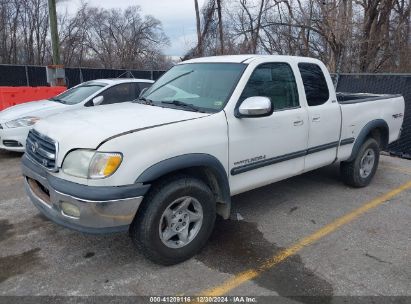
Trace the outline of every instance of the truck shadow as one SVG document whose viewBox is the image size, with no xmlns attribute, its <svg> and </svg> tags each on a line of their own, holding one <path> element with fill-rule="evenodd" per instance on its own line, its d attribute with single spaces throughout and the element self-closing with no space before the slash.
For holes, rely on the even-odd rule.
<svg viewBox="0 0 411 304">
<path fill-rule="evenodd" d="M 234 218 L 237 212 L 243 212 L 247 213 L 251 207 L 256 213 L 265 212 L 266 208 L 278 206 L 284 203 L 288 203 L 292 201 L 302 193 L 306 195 L 317 195 L 319 190 L 326 188 L 333 189 L 344 188 L 345 186 L 342 181 L 339 172 L 339 165 L 335 164 L 330 166 L 329 166 L 305 173 L 301 175 L 293 177 L 262 187 L 239 194 L 232 197 L 232 209 L 231 213 Z"/>
<path fill-rule="evenodd" d="M 12 277 L 24 274 L 37 266 L 41 265 L 41 259 L 39 256 L 40 248 L 35 248 L 24 252 L 13 255 L 6 256 L 4 257 L 0 257 L 0 283 Z"/>
<path fill-rule="evenodd" d="M 196 258 L 207 266 L 220 272 L 235 274 L 258 267 L 266 261 L 284 249 L 267 241 L 255 223 L 244 221 L 219 219 L 216 223 L 215 229 L 210 240 L 205 248 Z M 276 266 L 263 272 L 252 281 L 259 286 L 277 293 L 281 296 L 293 299 L 304 303 L 331 302 L 333 294 L 333 289 L 332 285 L 313 271 L 305 266 L 299 255 L 294 255 Z M 344 187 L 341 181 L 339 173 L 339 166 L 335 164 L 282 181 L 234 196 L 233 203 L 232 217 L 236 217 L 237 212 L 248 214 L 251 208 L 258 214 L 267 208 L 267 202 L 273 207 L 293 201 L 295 196 L 302 191 L 316 193 L 320 184 L 335 187 Z M 299 207 L 290 208 L 291 213 Z M 249 202 L 253 202 L 251 207 Z"/>
<path fill-rule="evenodd" d="M 214 231 L 211 238 L 206 247 L 196 258 L 207 266 L 220 272 L 233 274 L 237 274 L 250 269 L 254 269 L 269 259 L 274 255 L 284 249 L 267 241 L 254 223 L 242 221 L 225 220 L 218 220 Z M 299 255 L 294 255 L 276 266 L 267 270 L 252 281 L 259 286 L 277 293 L 281 296 L 290 298 L 305 303 L 318 303 L 319 299 L 323 303 L 328 303 L 332 300 L 333 290 L 332 285 L 305 266 Z"/>
</svg>

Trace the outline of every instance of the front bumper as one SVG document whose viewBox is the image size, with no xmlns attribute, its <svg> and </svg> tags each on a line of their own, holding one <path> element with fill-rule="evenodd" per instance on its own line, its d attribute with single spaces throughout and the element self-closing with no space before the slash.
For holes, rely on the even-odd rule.
<svg viewBox="0 0 411 304">
<path fill-rule="evenodd" d="M 24 155 L 22 161 L 22 167 L 26 192 L 34 205 L 47 217 L 54 222 L 65 227 L 82 232 L 91 233 L 110 233 L 114 232 L 127 231 L 143 199 L 144 195 L 149 188 L 149 185 L 143 185 L 139 184 L 120 187 L 99 187 L 82 185 L 63 180 L 55 177 Z M 76 217 L 65 214 L 62 207 L 62 203 L 68 203 L 78 208 L 80 216 Z"/>
<path fill-rule="evenodd" d="M 31 127 L 9 128 L 5 127 L 5 123 L 1 123 L 2 127 L 1 129 L 0 127 L 0 149 L 17 152 L 24 152 L 25 150 L 26 141 L 28 133 L 31 128 Z M 10 146 L 11 145 L 5 145 L 5 142 L 15 142 L 19 144 L 18 146 L 14 145 Z"/>
</svg>

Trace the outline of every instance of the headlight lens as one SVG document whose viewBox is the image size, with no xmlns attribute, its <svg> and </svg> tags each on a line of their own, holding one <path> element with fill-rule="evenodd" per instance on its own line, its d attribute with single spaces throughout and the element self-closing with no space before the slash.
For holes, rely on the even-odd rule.
<svg viewBox="0 0 411 304">
<path fill-rule="evenodd" d="M 66 157 L 64 161 L 62 169 L 67 174 L 78 177 L 84 178 L 88 178 L 88 170 L 92 159 L 96 151 L 86 150 L 76 150 L 69 153 Z"/>
<path fill-rule="evenodd" d="M 9 128 L 14 128 L 31 126 L 35 124 L 36 122 L 40 120 L 40 118 L 36 117 L 24 117 L 19 119 L 18 119 L 7 122 L 6 121 L 6 126 Z"/>
<path fill-rule="evenodd" d="M 85 178 L 98 179 L 105 178 L 113 174 L 117 170 L 120 165 L 122 161 L 122 155 L 119 153 L 111 153 L 97 152 L 89 150 L 75 150 L 67 155 L 64 161 L 62 169 L 67 174 L 78 177 Z"/>
</svg>

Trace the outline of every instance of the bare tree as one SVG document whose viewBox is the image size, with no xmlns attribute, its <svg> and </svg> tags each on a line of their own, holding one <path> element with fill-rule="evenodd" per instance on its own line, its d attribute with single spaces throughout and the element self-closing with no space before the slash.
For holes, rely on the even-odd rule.
<svg viewBox="0 0 411 304">
<path fill-rule="evenodd" d="M 324 61 L 332 71 L 361 71 L 366 72 L 410 70 L 409 58 L 410 54 L 410 0 L 327 0 L 240 0 L 231 2 L 226 10 L 225 30 L 226 36 L 230 38 L 228 43 L 231 47 L 225 50 L 226 53 L 262 53 L 300 55 L 316 57 Z"/>
<path fill-rule="evenodd" d="M 216 18 L 215 19 L 216 5 L 216 0 L 208 0 L 204 5 L 201 11 L 201 17 L 197 21 L 202 19 L 202 27 L 200 22 L 200 32 L 201 33 L 197 32 L 198 37 L 197 46 L 187 52 L 181 59 L 186 60 L 190 58 L 211 54 L 216 55 L 217 52 L 214 41 L 216 36 L 216 28 L 215 24 Z"/>
<path fill-rule="evenodd" d="M 162 54 L 162 50 L 169 42 L 165 35 L 160 21 L 151 16 L 143 16 L 139 7 L 130 7 L 124 10 L 111 10 L 89 7 L 86 2 L 78 10 L 76 14 L 71 16 L 67 12 L 59 15 L 59 23 L 60 41 L 63 63 L 67 66 L 85 66 L 115 68 L 161 68 L 161 64 L 168 65 L 166 57 Z M 43 65 L 51 63 L 48 18 L 47 0 L 0 0 L 0 63 L 30 64 Z"/>
<path fill-rule="evenodd" d="M 324 61 L 331 71 L 358 72 L 407 72 L 411 71 L 410 0 L 223 0 L 207 0 L 201 9 L 198 4 L 198 0 L 194 0 L 197 31 L 197 46 L 188 52 L 182 59 L 206 55 L 256 53 L 300 55 L 315 57 Z M 139 7 L 131 7 L 125 10 L 91 7 L 85 2 L 73 16 L 65 13 L 59 15 L 59 26 L 62 60 L 65 65 L 116 68 L 159 68 L 170 63 L 161 51 L 169 42 L 165 35 L 160 21 L 150 16 L 144 16 Z M 51 62 L 48 28 L 47 0 L 0 0 L 0 63 L 29 64 L 45 65 Z"/>
</svg>

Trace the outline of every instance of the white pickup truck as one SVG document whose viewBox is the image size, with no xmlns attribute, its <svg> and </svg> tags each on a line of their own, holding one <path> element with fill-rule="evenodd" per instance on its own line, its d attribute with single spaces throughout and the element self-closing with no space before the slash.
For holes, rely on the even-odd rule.
<svg viewBox="0 0 411 304">
<path fill-rule="evenodd" d="M 64 226 L 84 232 L 99 233 L 129 231 L 139 250 L 154 262 L 168 265 L 180 262 L 193 256 L 205 245 L 213 228 L 217 213 L 226 219 L 230 216 L 231 196 L 340 161 L 342 179 L 351 186 L 362 187 L 370 183 L 377 169 L 380 150 L 399 138 L 404 114 L 404 99 L 400 96 L 361 94 L 336 94 L 329 74 L 323 63 L 315 59 L 285 56 L 242 55 L 201 58 L 187 61 L 175 66 L 142 95 L 138 101 L 65 113 L 39 121 L 28 137 L 27 150 L 22 162 L 26 190 L 33 203 L 51 220 Z"/>
</svg>

